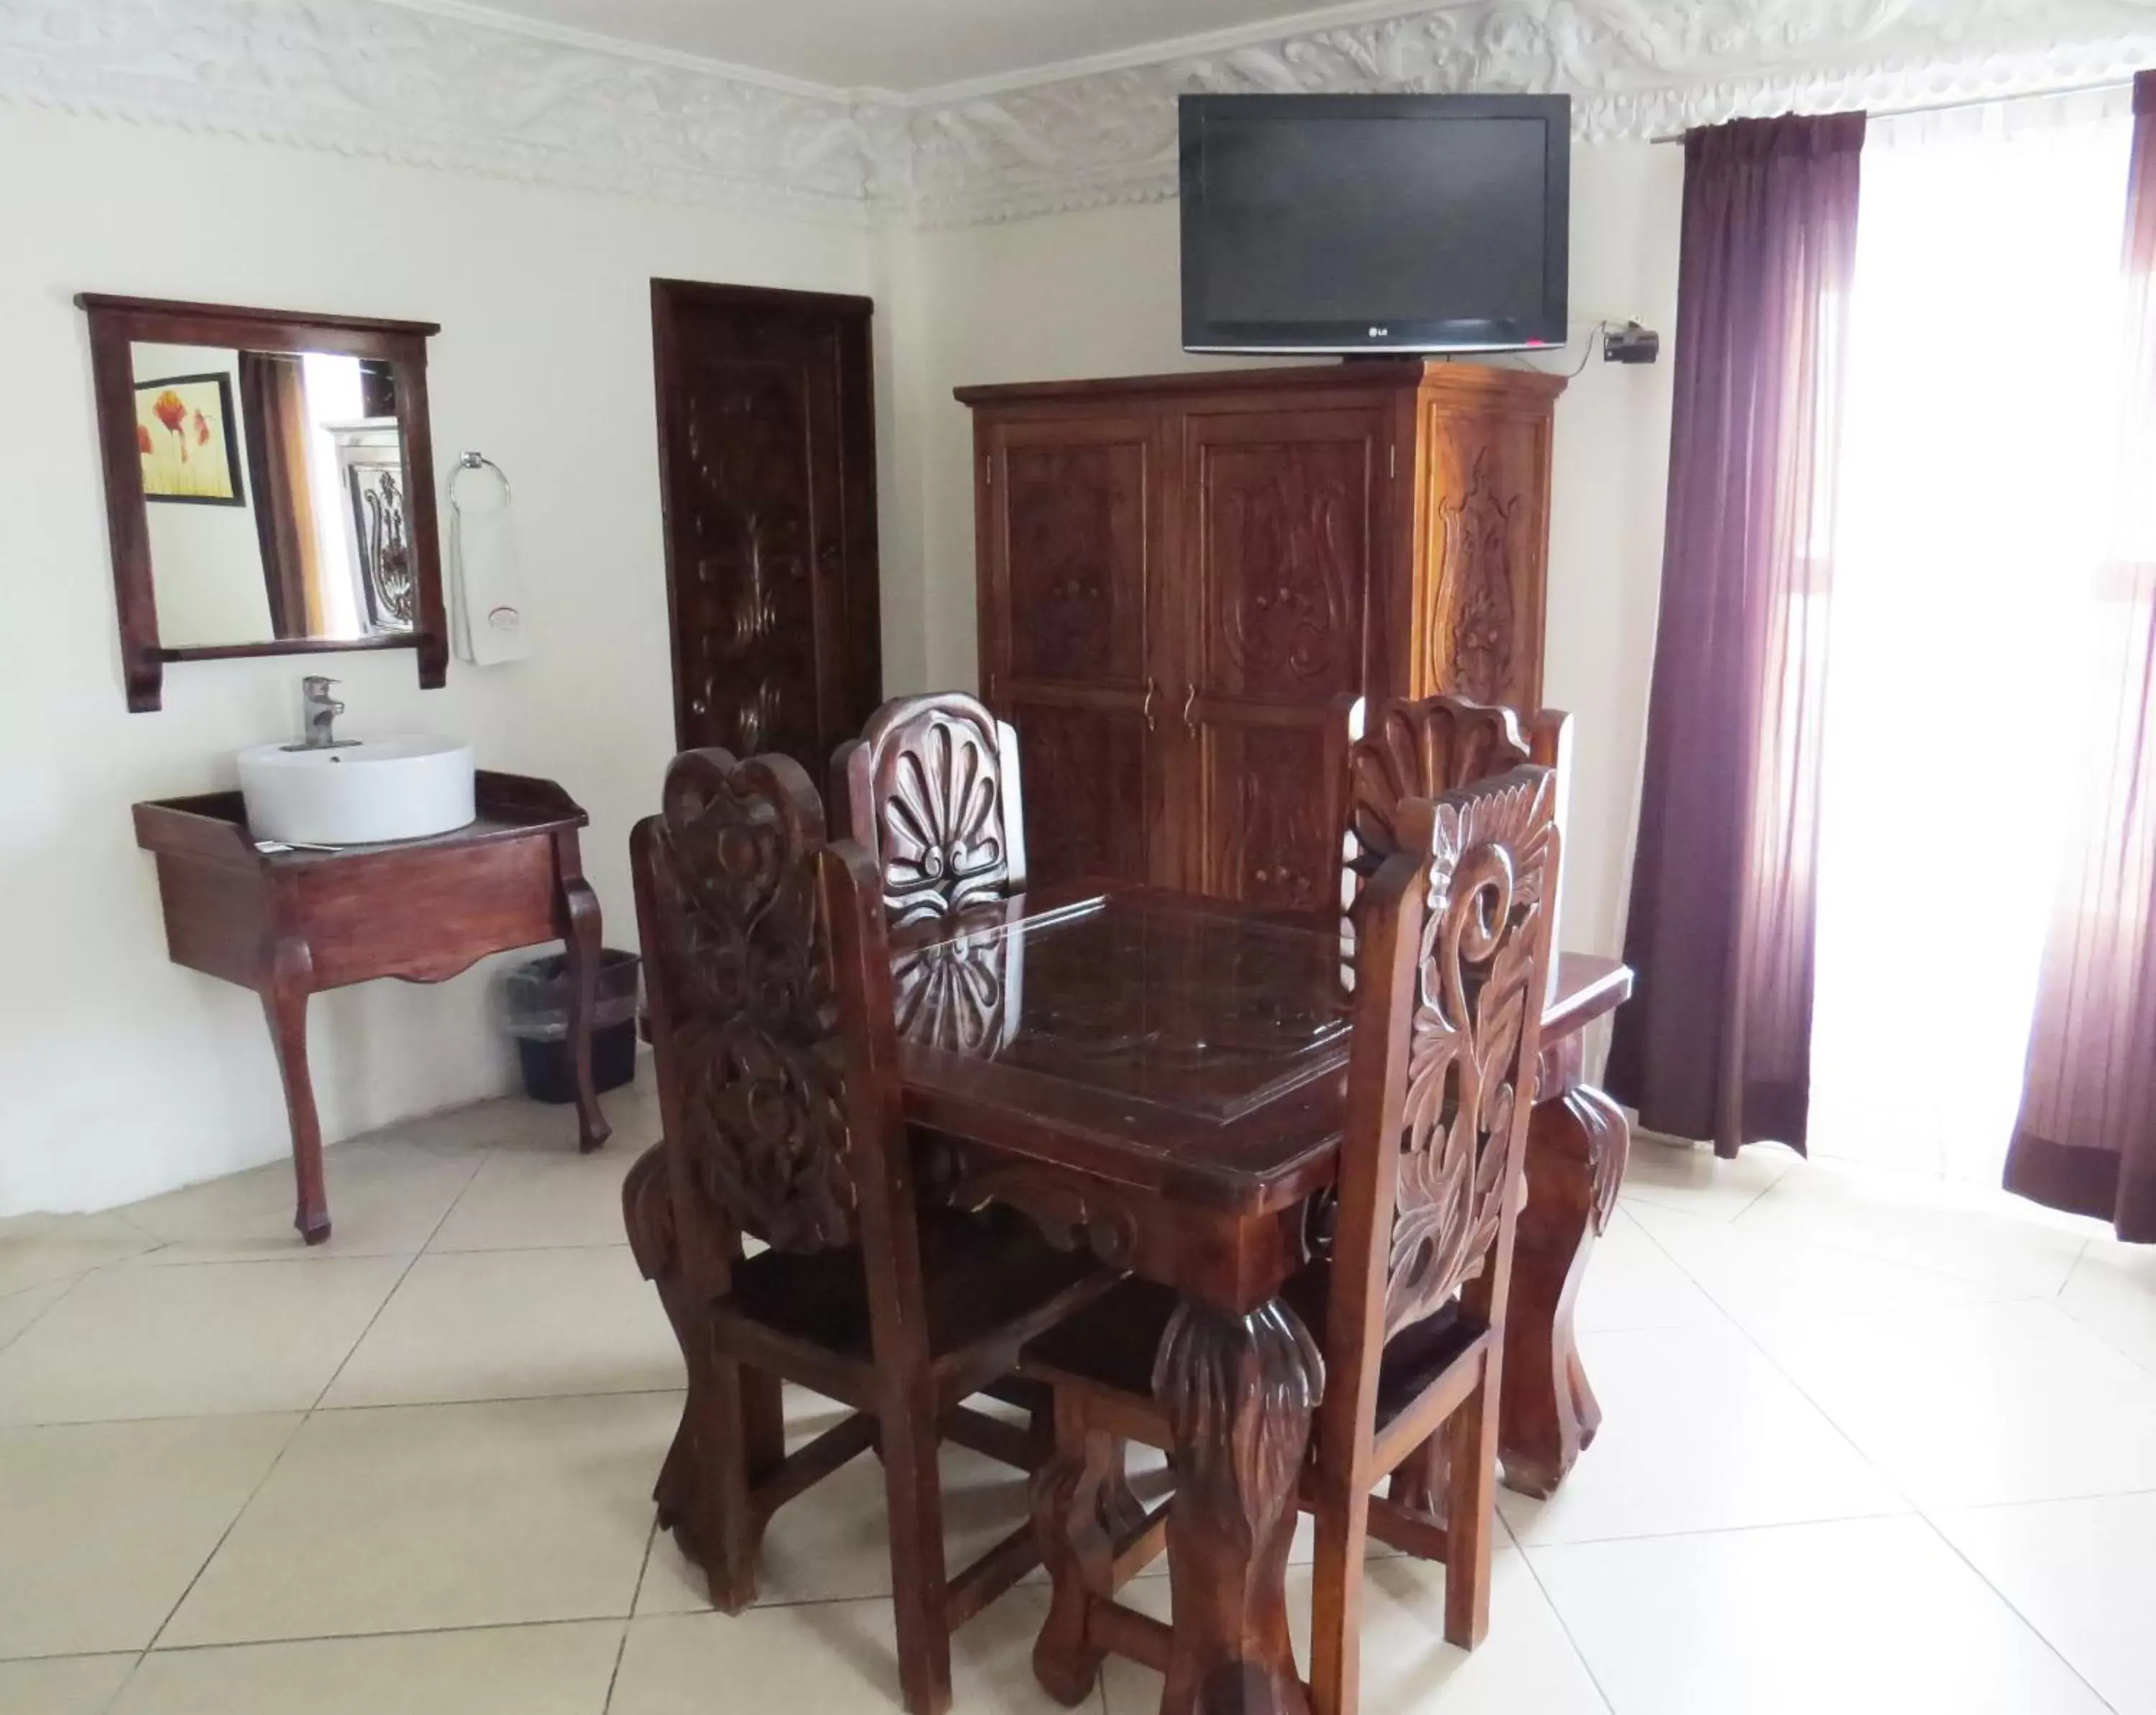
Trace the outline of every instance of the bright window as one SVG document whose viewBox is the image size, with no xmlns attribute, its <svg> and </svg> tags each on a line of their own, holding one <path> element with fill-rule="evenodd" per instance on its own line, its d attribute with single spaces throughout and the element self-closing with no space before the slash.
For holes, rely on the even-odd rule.
<svg viewBox="0 0 2156 1715">
<path fill-rule="evenodd" d="M 2131 119 L 2123 91 L 1873 121 L 1864 155 L 1847 404 L 1840 457 L 1821 833 L 1812 1135 L 1814 1153 L 1996 1184 L 2018 1104 L 2029 1024 L 2072 770 L 2061 749 L 2081 742 L 2078 658 L 2111 513 L 2117 430 L 2121 253 Z"/>
</svg>

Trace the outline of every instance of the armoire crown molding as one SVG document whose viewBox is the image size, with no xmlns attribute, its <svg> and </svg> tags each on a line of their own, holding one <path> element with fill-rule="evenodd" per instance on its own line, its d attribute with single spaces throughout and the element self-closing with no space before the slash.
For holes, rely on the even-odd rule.
<svg viewBox="0 0 2156 1715">
<path fill-rule="evenodd" d="M 762 204 L 933 226 L 978 223 L 1174 193 L 1176 95 L 1188 91 L 1562 90 L 1575 96 L 1575 133 L 1584 141 L 1647 137 L 1752 113 L 1915 105 L 2118 80 L 2156 60 L 2156 0 L 1457 0 L 1384 17 L 1168 45 L 1158 54 L 912 95 L 827 89 L 626 44 L 542 30 L 447 0 L 0 0 L 0 100 L 227 133 L 435 167 L 683 201 Z"/>
</svg>

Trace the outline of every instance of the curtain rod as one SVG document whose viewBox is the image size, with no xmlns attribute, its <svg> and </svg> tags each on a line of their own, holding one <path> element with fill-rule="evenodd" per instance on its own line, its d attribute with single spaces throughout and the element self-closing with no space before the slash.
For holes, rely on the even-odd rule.
<svg viewBox="0 0 2156 1715">
<path fill-rule="evenodd" d="M 2130 89 L 2133 81 L 2129 78 L 2111 77 L 2100 81 L 2015 93 L 1967 97 L 1924 104 L 1865 110 L 1870 117 L 1882 118 L 1911 116 L 2010 103 Z M 1656 145 L 1682 143 L 1687 131 L 1659 134 L 1649 139 Z"/>
</svg>

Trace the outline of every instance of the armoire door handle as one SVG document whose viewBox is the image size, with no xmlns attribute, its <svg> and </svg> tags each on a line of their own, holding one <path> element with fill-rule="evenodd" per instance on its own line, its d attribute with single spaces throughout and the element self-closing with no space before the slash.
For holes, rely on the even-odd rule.
<svg viewBox="0 0 2156 1715">
<path fill-rule="evenodd" d="M 1158 689 L 1157 681 L 1150 675 L 1147 680 L 1142 711 L 1144 723 L 1148 732 L 1153 732 L 1157 727 L 1152 710 L 1153 701 Z"/>
<path fill-rule="evenodd" d="M 1188 733 L 1195 736 L 1195 725 L 1192 716 L 1192 712 L 1196 694 L 1196 688 L 1194 681 L 1188 683 L 1186 699 L 1182 709 L 1182 719 Z"/>
</svg>

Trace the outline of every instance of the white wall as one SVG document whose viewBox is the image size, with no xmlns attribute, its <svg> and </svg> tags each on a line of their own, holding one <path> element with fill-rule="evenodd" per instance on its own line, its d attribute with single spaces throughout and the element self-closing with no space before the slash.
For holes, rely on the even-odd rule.
<svg viewBox="0 0 2156 1715">
<path fill-rule="evenodd" d="M 1652 368 L 1605 366 L 1596 355 L 1568 390 L 1557 413 L 1545 700 L 1577 716 L 1578 742 L 1563 910 L 1567 946 L 1614 953 L 1620 946 L 1660 576 L 1682 174 L 1681 151 L 1642 143 L 1576 147 L 1572 167 L 1572 314 L 1575 323 L 1634 316 L 1664 334 L 1664 359 Z M 1163 203 L 916 235 L 910 274 L 926 312 L 912 420 L 925 486 L 921 505 L 927 680 L 934 685 L 972 687 L 977 680 L 970 420 L 950 392 L 960 384 L 1174 371 L 1250 360 L 1190 358 L 1179 351 L 1178 210 Z M 1544 367 L 1570 367 L 1586 349 L 1578 342 L 1565 357 L 1538 359 Z"/>
<path fill-rule="evenodd" d="M 593 814 L 583 850 L 619 945 L 634 941 L 624 842 L 672 748 L 670 685 L 647 285 L 657 275 L 870 293 L 875 297 L 886 687 L 889 692 L 974 683 L 971 425 L 949 393 L 957 384 L 1199 367 L 1179 352 L 1176 208 L 1143 205 L 942 233 L 889 232 L 597 197 L 95 120 L 0 109 L 0 163 L 36 162 L 35 175 L 0 167 L 0 324 L 9 330 L 11 410 L 0 413 L 0 572 L 12 599 L 0 645 L 0 855 L 10 981 L 0 988 L 0 1212 L 105 1206 L 285 1154 L 288 1139 L 275 1065 L 254 997 L 167 961 L 151 861 L 132 844 L 131 802 L 232 784 L 234 750 L 295 731 L 302 667 L 339 675 L 352 732 L 441 729 L 472 738 L 485 766 L 556 777 Z M 408 654 L 181 664 L 167 668 L 162 712 L 130 716 L 121 694 L 83 318 L 69 300 L 79 290 L 437 320 L 429 370 L 437 463 L 480 448 L 514 480 L 536 652 L 529 662 L 483 670 L 453 662 L 447 690 L 421 694 Z M 1614 950 L 1621 927 L 1658 578 L 1670 370 L 1589 367 L 1558 408 L 1548 695 L 1581 723 L 1566 908 L 1568 943 Z M 326 1132 L 331 1139 L 511 1086 L 485 970 L 432 988 L 382 983 L 316 998 L 311 1043 Z M 1630 144 L 1574 153 L 1573 313 L 1635 316 L 1673 332 L 1680 154 Z M 216 198 L 166 196 L 172 183 L 215 187 Z"/>
<path fill-rule="evenodd" d="M 103 1206 L 285 1154 L 288 1144 L 275 1067 L 254 996 L 167 963 L 151 859 L 133 845 L 131 802 L 232 784 L 235 749 L 295 732 L 302 670 L 336 674 L 352 732 L 437 729 L 470 737 L 484 766 L 554 776 L 593 814 L 584 855 L 617 943 L 634 939 L 624 843 L 672 748 L 648 294 L 654 275 L 861 292 L 873 285 L 871 235 L 834 226 L 593 197 L 131 125 L 6 109 L 0 115 L 0 320 L 8 332 L 9 409 L 0 413 L 0 578 L 9 595 L 0 650 L 0 933 L 9 975 L 0 988 L 0 1212 Z M 530 662 L 480 670 L 453 661 L 447 690 L 420 693 L 408 653 L 172 665 L 162 713 L 128 714 L 120 678 L 84 319 L 69 300 L 82 290 L 439 321 L 429 365 L 437 460 L 481 448 L 513 478 L 536 650 Z M 316 999 L 311 1043 L 326 1131 L 331 1138 L 508 1087 L 512 1077 L 481 972 L 430 988 L 382 983 Z"/>
</svg>

